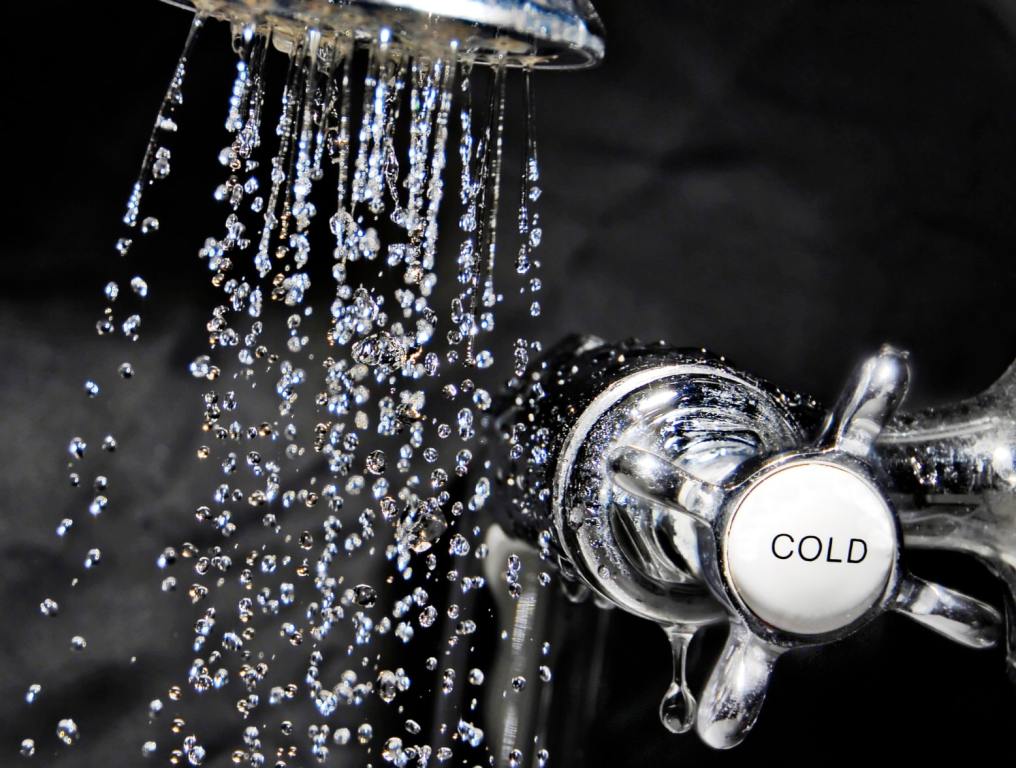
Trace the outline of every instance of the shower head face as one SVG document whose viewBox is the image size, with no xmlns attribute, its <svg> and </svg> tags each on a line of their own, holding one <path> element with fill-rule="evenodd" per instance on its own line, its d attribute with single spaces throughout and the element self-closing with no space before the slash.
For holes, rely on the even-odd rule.
<svg viewBox="0 0 1016 768">
<path fill-rule="evenodd" d="M 273 27 L 276 45 L 285 48 L 290 41 L 300 39 L 306 27 L 316 27 L 324 33 L 355 40 L 374 41 L 385 29 L 393 47 L 402 47 L 416 55 L 432 50 L 435 55 L 444 55 L 452 44 L 460 57 L 487 64 L 503 62 L 506 66 L 548 69 L 581 69 L 600 63 L 605 52 L 602 23 L 588 0 L 182 0 L 164 0 L 172 4 L 189 6 L 200 12 L 232 22 L 262 21 Z"/>
</svg>

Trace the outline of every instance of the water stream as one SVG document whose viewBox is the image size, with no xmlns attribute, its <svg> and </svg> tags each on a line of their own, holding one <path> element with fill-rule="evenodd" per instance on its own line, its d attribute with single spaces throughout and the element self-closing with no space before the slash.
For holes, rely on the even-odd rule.
<svg viewBox="0 0 1016 768">
<path fill-rule="evenodd" d="M 498 307 L 519 301 L 531 318 L 539 317 L 540 173 L 534 129 L 535 105 L 530 73 L 473 64 L 451 41 L 443 55 L 421 56 L 394 44 L 388 31 L 356 43 L 311 29 L 298 41 L 276 41 L 268 25 L 248 24 L 232 28 L 237 75 L 225 102 L 226 144 L 218 155 L 224 177 L 212 195 L 223 211 L 223 228 L 195 242 L 219 300 L 208 312 L 206 349 L 195 349 L 188 373 L 200 391 L 195 406 L 196 456 L 178 466 L 194 474 L 192 540 L 168 542 L 153 569 L 153 599 L 191 602 L 194 622 L 165 642 L 186 644 L 192 661 L 170 688 L 150 693 L 151 737 L 126 752 L 175 765 L 218 764 L 292 766 L 335 759 L 353 764 L 493 763 L 477 714 L 483 688 L 502 685 L 505 695 L 550 682 L 550 667 L 541 666 L 540 679 L 494 679 L 477 665 L 458 678 L 452 660 L 492 614 L 472 597 L 484 589 L 505 590 L 513 601 L 520 596 L 518 557 L 489 568 L 483 509 L 492 491 L 480 439 L 495 388 L 494 356 L 506 356 L 519 377 L 540 347 L 533 328 L 495 329 Z M 164 226 L 187 226 L 186 218 L 149 211 L 147 191 L 171 174 L 179 106 L 196 81 L 187 67 L 197 41 L 225 28 L 197 16 L 173 74 L 126 210 L 116 256 L 126 267 Z M 81 434 L 68 439 L 69 473 L 75 492 L 89 491 L 81 516 L 60 520 L 56 535 L 70 538 L 89 516 L 101 525 L 121 483 L 113 464 L 98 474 L 96 455 L 118 450 L 114 434 Z M 138 273 L 105 284 L 98 334 L 144 344 L 145 299 L 160 288 Z M 505 189 L 506 130 L 516 78 L 522 81 L 521 190 Z M 510 192 L 519 196 L 517 222 L 506 241 L 516 247 L 513 285 L 502 284 L 497 258 L 507 238 L 499 214 Z M 70 713 L 44 726 L 67 751 L 88 736 Z M 543 745 L 519 744 L 507 754 L 513 764 L 545 764 L 549 757 Z M 226 735 L 202 727 L 212 706 L 232 713 L 235 729 Z M 50 740 L 36 735 L 21 742 L 20 754 L 53 753 Z M 40 594 L 40 621 L 75 608 Z M 127 381 L 144 374 L 119 356 L 106 373 Z M 278 46 L 287 51 L 288 69 L 281 85 L 269 75 Z M 98 375 L 85 381 L 86 404 L 106 391 Z M 26 706 L 47 693 L 44 685 L 26 680 Z M 92 548 L 80 568 L 106 568 L 100 549 Z M 103 638 L 72 636 L 71 654 Z M 434 695 L 461 700 L 461 707 L 435 708 Z M 457 197 L 445 192 L 457 178 Z"/>
</svg>

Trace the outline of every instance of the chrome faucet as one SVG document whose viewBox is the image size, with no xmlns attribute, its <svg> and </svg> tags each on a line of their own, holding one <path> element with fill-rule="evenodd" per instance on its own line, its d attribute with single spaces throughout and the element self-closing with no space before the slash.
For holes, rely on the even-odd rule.
<svg viewBox="0 0 1016 768">
<path fill-rule="evenodd" d="M 675 677 L 660 706 L 664 725 L 678 734 L 694 727 L 706 744 L 723 749 L 739 744 L 757 719 L 776 660 L 786 651 L 839 641 L 888 611 L 898 612 L 970 648 L 992 648 L 1001 637 L 1002 615 L 989 604 L 913 575 L 906 567 L 906 549 L 921 547 L 965 551 L 984 559 L 1008 585 L 1007 613 L 1013 609 L 1016 580 L 1016 472 L 1013 465 L 1016 384 L 1011 371 L 982 397 L 952 407 L 914 414 L 896 413 L 907 392 L 909 366 L 906 354 L 887 346 L 862 364 L 828 414 L 811 398 L 781 390 L 709 353 L 634 342 L 612 345 L 589 337 L 570 339 L 552 350 L 525 381 L 518 381 L 498 421 L 507 456 L 501 478 L 507 493 L 505 524 L 517 535 L 542 542 L 556 555 L 562 574 L 590 591 L 599 601 L 661 624 L 674 649 Z M 726 644 L 702 692 L 694 696 L 684 675 L 688 645 L 701 627 L 724 622 L 730 626 Z M 1009 667 L 1016 656 L 1016 643 L 1009 628 Z"/>
</svg>

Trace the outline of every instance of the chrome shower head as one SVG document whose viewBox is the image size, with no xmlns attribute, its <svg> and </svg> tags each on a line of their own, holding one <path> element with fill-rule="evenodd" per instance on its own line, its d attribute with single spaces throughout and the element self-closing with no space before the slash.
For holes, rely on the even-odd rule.
<svg viewBox="0 0 1016 768">
<path fill-rule="evenodd" d="M 275 45 L 285 48 L 291 41 L 300 39 L 307 27 L 351 39 L 371 40 L 387 29 L 393 46 L 401 46 L 418 53 L 429 48 L 445 52 L 450 42 L 456 42 L 460 55 L 481 63 L 503 62 L 506 66 L 563 69 L 583 68 L 600 63 L 604 54 L 603 28 L 598 15 L 588 0 L 183 0 L 165 0 L 229 22 L 263 21 L 273 28 Z"/>
</svg>

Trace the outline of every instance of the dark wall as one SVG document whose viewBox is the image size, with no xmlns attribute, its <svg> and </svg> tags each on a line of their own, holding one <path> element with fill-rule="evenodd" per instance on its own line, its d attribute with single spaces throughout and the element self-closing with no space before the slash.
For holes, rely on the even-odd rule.
<svg viewBox="0 0 1016 768">
<path fill-rule="evenodd" d="M 886 339 L 913 351 L 915 403 L 972 395 L 1000 374 L 1016 351 L 1016 319 L 1011 310 L 1016 263 L 1016 33 L 988 3 L 599 0 L 610 43 L 606 64 L 590 72 L 538 76 L 538 116 L 544 183 L 544 331 L 547 342 L 569 331 L 652 338 L 713 349 L 781 384 L 831 398 L 857 359 Z M 61 514 L 51 488 L 63 479 L 62 454 L 96 342 L 91 328 L 112 263 L 118 222 L 159 100 L 189 23 L 186 14 L 155 2 L 86 3 L 57 0 L 7 9 L 3 76 L 3 278 L 0 282 L 0 420 L 0 577 L 8 625 L 0 635 L 0 752 L 11 756 L 36 714 L 24 712 L 21 668 L 42 667 L 57 676 L 66 696 L 80 696 L 117 715 L 94 721 L 92 750 L 68 754 L 69 764 L 90 765 L 125 742 L 130 765 L 143 738 L 131 713 L 145 702 L 117 687 L 116 672 L 132 643 L 104 649 L 84 663 L 57 662 L 48 627 L 33 629 L 40 595 L 67 580 L 51 530 Z M 892 617 L 833 649 L 784 659 L 759 727 L 744 747 L 728 755 L 710 755 L 691 737 L 668 737 L 654 717 L 670 664 L 661 632 L 624 616 L 611 620 L 596 723 L 589 723 L 583 765 L 659 765 L 868 755 L 935 760 L 954 748 L 976 757 L 1005 742 L 1016 708 L 999 653 L 972 654 Z M 211 294 L 196 256 L 201 234 L 219 226 L 209 195 L 220 174 L 214 159 L 233 66 L 222 32 L 218 45 L 205 45 L 198 54 L 173 176 L 162 192 L 175 222 L 144 269 L 154 290 L 150 344 L 135 363 L 180 378 L 201 341 Z M 194 430 L 194 407 L 173 402 L 154 378 L 124 406 L 178 412 L 180 435 L 163 434 L 163 452 L 126 458 L 140 517 L 113 529 L 109 552 L 117 552 L 116 529 L 150 551 L 188 529 L 184 481 L 164 487 L 174 447 Z M 136 593 L 153 560 L 123 556 L 114 575 L 78 595 L 108 622 L 124 621 L 124 634 L 150 632 L 152 658 L 141 658 L 142 672 L 160 678 L 158 639 L 182 626 Z M 969 563 L 927 562 L 994 600 L 995 590 Z M 146 498 L 141 485 L 162 482 L 159 499 Z M 552 765 L 579 765 L 558 754 Z M 46 723 L 65 715 L 43 709 Z"/>
</svg>

